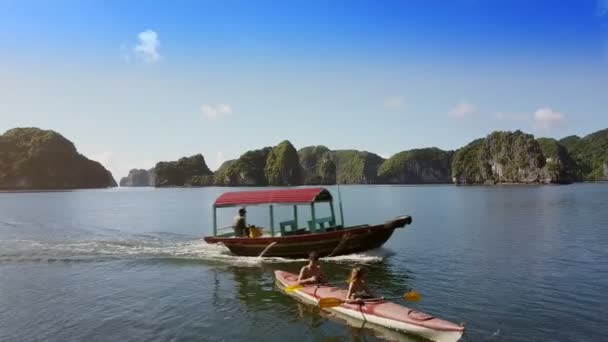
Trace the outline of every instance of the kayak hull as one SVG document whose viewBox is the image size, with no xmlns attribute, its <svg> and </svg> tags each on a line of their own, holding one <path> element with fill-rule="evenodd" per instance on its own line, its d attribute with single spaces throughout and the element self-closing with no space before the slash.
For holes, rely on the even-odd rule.
<svg viewBox="0 0 608 342">
<path fill-rule="evenodd" d="M 464 327 L 391 302 L 387 301 L 378 301 L 376 302 L 368 302 L 362 305 L 345 303 L 339 306 L 323 309 L 331 312 L 365 322 L 423 337 L 431 341 L 444 342 L 454 342 L 459 340 L 464 332 Z M 318 305 L 319 299 L 333 297 L 344 299 L 347 291 L 343 289 L 327 285 L 307 286 L 287 294 L 305 303 Z M 275 276 L 277 285 L 281 288 L 296 284 L 297 275 L 277 270 Z"/>
</svg>

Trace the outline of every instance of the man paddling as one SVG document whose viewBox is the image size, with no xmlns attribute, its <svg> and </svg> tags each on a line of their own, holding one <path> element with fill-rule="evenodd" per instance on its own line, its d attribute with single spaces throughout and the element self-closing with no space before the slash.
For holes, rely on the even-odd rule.
<svg viewBox="0 0 608 342">
<path fill-rule="evenodd" d="M 309 263 L 301 269 L 298 279 L 298 284 L 317 284 L 321 283 L 326 282 L 325 277 L 322 272 L 318 260 L 318 253 L 313 251 L 309 255 Z"/>
</svg>

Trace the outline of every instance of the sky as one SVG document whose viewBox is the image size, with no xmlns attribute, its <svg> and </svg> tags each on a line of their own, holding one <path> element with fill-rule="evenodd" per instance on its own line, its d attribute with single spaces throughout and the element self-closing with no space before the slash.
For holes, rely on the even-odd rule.
<svg viewBox="0 0 608 342">
<path fill-rule="evenodd" d="M 0 133 L 15 127 L 36 127 L 55 130 L 73 142 L 81 153 L 107 166 L 118 180 L 134 168 L 151 168 L 157 162 L 202 153 L 213 171 L 225 160 L 237 158 L 247 150 L 275 145 L 287 138 L 298 148 L 322 144 L 332 149 L 355 149 L 371 151 L 386 157 L 403 150 L 435 146 L 444 149 L 456 149 L 495 130 L 521 130 L 538 136 L 560 138 L 574 134 L 582 136 L 608 127 L 608 0 L 542 0 L 294 1 L 110 1 L 56 1 L 0 0 Z"/>
</svg>

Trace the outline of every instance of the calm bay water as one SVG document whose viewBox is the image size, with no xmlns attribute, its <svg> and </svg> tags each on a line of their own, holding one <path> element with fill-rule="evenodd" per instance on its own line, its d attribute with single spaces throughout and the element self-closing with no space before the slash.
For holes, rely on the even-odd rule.
<svg viewBox="0 0 608 342">
<path fill-rule="evenodd" d="M 205 244 L 201 237 L 211 232 L 211 203 L 225 188 L 196 189 L 125 189 L 32 193 L 0 193 L 0 341 L 330 341 L 416 340 L 401 334 L 364 328 L 326 316 L 283 295 L 274 288 L 273 269 L 297 271 L 304 261 L 231 257 L 224 248 Z M 413 225 L 397 231 L 382 249 L 359 255 L 331 258 L 322 262 L 327 274 L 335 280 L 345 279 L 350 268 L 360 263 L 369 269 L 370 282 L 378 293 L 389 297 L 416 288 L 424 297 L 419 304 L 403 304 L 467 326 L 464 341 L 608 341 L 608 184 L 579 184 L 567 186 L 452 187 L 448 186 L 341 186 L 346 224 L 376 223 L 405 213 L 413 216 Z M 267 208 L 249 208 L 248 223 L 268 225 Z M 234 213 L 229 209 L 220 212 L 220 224 L 227 225 Z M 289 220 L 291 209 L 276 210 L 277 220 Z"/>
</svg>

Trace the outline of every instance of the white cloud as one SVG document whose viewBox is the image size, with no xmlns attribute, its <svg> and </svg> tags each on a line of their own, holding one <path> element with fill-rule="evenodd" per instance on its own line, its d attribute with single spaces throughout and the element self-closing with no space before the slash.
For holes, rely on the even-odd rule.
<svg viewBox="0 0 608 342">
<path fill-rule="evenodd" d="M 405 101 L 403 97 L 399 96 L 395 97 L 393 97 L 387 98 L 384 102 L 384 107 L 388 109 L 392 109 L 396 110 L 401 109 L 405 106 Z"/>
<path fill-rule="evenodd" d="M 452 118 L 459 119 L 467 117 L 477 112 L 477 107 L 465 101 L 462 101 L 448 112 L 448 116 Z"/>
<path fill-rule="evenodd" d="M 133 48 L 136 57 L 147 63 L 154 63 L 160 60 L 161 56 L 158 50 L 160 46 L 160 42 L 158 36 L 156 32 L 151 30 L 147 30 L 138 34 L 139 43 Z"/>
<path fill-rule="evenodd" d="M 210 120 L 215 120 L 224 115 L 232 113 L 232 109 L 230 105 L 224 104 L 218 104 L 216 105 L 202 105 L 200 108 L 203 114 Z"/>
<path fill-rule="evenodd" d="M 555 111 L 550 108 L 545 107 L 539 109 L 534 113 L 534 117 L 535 127 L 538 129 L 546 131 L 550 130 L 553 127 L 560 124 L 564 120 L 564 116 L 562 113 Z"/>
</svg>

